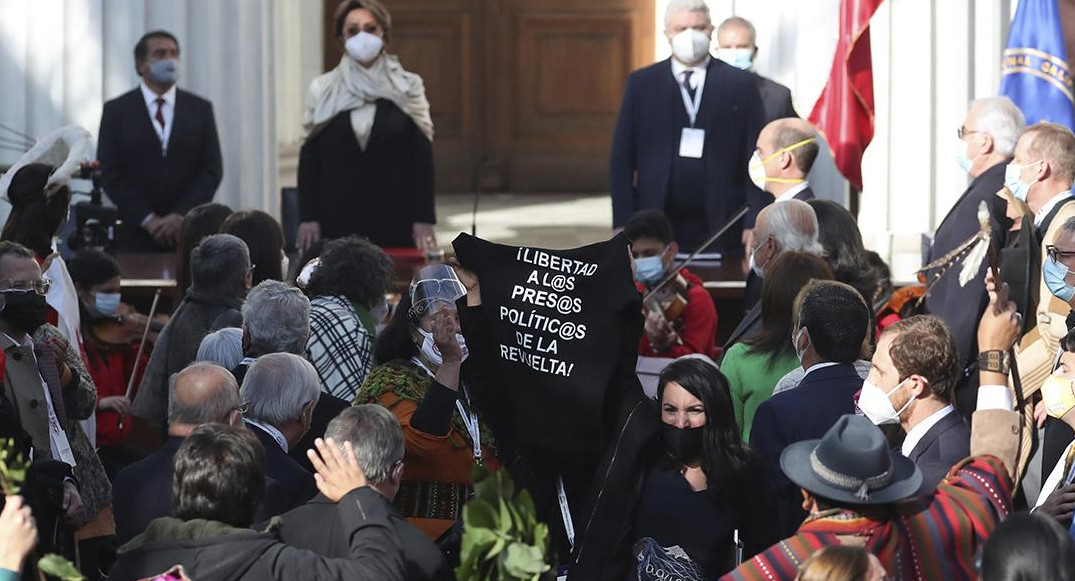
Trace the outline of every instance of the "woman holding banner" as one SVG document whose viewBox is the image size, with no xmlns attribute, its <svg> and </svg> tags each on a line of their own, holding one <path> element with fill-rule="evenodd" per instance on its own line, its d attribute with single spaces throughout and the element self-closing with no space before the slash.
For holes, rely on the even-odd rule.
<svg viewBox="0 0 1075 581">
<path fill-rule="evenodd" d="M 461 366 L 468 353 L 459 329 L 455 302 L 467 293 L 450 266 L 432 265 L 421 269 L 412 281 L 409 293 L 403 296 L 390 322 L 380 336 L 375 352 L 378 365 L 370 373 L 356 396 L 355 404 L 378 403 L 396 414 L 403 430 L 406 449 L 404 479 L 394 502 L 401 514 L 444 548 L 450 548 L 452 527 L 461 517 L 461 509 L 472 488 L 472 469 L 477 462 L 496 468 L 497 463 L 492 448 L 492 433 L 479 421 L 461 377 Z"/>
</svg>

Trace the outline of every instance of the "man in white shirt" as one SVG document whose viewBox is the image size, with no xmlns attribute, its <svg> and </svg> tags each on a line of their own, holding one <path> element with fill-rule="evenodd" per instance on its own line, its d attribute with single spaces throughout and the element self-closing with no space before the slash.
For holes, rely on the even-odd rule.
<svg viewBox="0 0 1075 581">
<path fill-rule="evenodd" d="M 135 67 L 141 79 L 137 88 L 107 102 L 102 113 L 98 147 L 104 189 L 119 211 L 122 225 L 118 232 L 120 248 L 129 251 L 168 251 L 175 245 L 184 214 L 195 206 L 212 200 L 222 177 L 221 154 L 212 106 L 209 101 L 176 87 L 180 62 L 180 50 L 178 40 L 167 31 L 157 30 L 144 35 L 134 49 Z"/>
<path fill-rule="evenodd" d="M 875 424 L 898 424 L 905 436 L 899 452 L 916 463 L 923 474 L 923 490 L 931 490 L 942 480 L 952 466 L 970 455 L 970 428 L 952 405 L 953 388 L 961 370 L 955 339 L 942 321 L 934 316 L 916 316 L 901 321 L 885 330 L 880 337 L 872 361 L 871 369 L 859 400 L 859 408 Z"/>
<path fill-rule="evenodd" d="M 755 184 L 768 193 L 778 202 L 794 199 L 806 201 L 815 197 L 806 179 L 819 152 L 819 147 L 816 134 L 809 123 L 798 118 L 784 118 L 772 122 L 765 126 L 757 138 L 756 155 L 751 161 L 750 174 Z"/>
</svg>

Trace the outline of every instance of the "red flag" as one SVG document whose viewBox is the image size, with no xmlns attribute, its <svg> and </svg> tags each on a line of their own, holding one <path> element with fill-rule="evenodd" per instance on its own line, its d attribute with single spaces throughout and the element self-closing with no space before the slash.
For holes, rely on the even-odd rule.
<svg viewBox="0 0 1075 581">
<path fill-rule="evenodd" d="M 874 131 L 874 108 L 872 66 L 869 35 L 869 21 L 883 0 L 840 0 L 840 18 L 839 37 L 828 82 L 808 119 L 825 135 L 832 150 L 837 168 L 857 190 L 862 191 L 861 163 L 863 152 L 872 139 Z"/>
</svg>

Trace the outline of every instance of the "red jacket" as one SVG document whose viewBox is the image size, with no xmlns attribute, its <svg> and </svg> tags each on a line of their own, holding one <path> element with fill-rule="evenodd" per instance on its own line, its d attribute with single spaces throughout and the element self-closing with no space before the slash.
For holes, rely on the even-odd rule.
<svg viewBox="0 0 1075 581">
<path fill-rule="evenodd" d="M 112 349 L 99 347 L 87 340 L 84 345 L 86 356 L 87 368 L 97 388 L 98 400 L 111 396 L 124 395 L 138 349 L 136 344 Z M 100 448 L 119 444 L 125 437 L 131 423 L 130 418 L 126 419 L 121 429 L 119 416 L 115 411 L 98 409 L 96 417 L 97 435 L 97 443 Z M 149 358 L 143 355 L 134 385 L 136 391 Z"/>
<path fill-rule="evenodd" d="M 703 285 L 702 280 L 688 270 L 684 268 L 681 273 L 688 283 L 687 305 L 681 316 L 673 324 L 683 344 L 673 344 L 668 350 L 661 352 L 654 351 L 647 336 L 643 333 L 639 347 L 639 355 L 674 358 L 695 353 L 712 356 L 718 320 L 717 312 L 711 297 Z M 639 285 L 640 292 L 646 292 L 646 287 Z"/>
</svg>

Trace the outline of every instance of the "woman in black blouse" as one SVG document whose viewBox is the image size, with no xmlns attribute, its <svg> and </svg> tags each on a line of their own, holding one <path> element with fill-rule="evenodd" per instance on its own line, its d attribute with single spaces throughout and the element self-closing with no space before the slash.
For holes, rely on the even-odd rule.
<svg viewBox="0 0 1075 581">
<path fill-rule="evenodd" d="M 300 251 L 322 238 L 335 238 L 361 233 L 380 247 L 434 247 L 433 159 L 432 148 L 433 127 L 422 78 L 404 70 L 397 57 L 384 51 L 390 38 L 391 17 L 377 0 L 347 0 L 341 3 L 335 14 L 335 33 L 345 52 L 338 66 L 312 81 L 302 124 L 307 136 L 300 152 L 298 179 L 300 224 L 297 239 Z"/>
<path fill-rule="evenodd" d="M 688 580 L 714 579 L 734 567 L 734 531 L 738 531 L 746 556 L 754 554 L 777 540 L 777 532 L 772 528 L 770 487 L 760 456 L 741 440 L 733 414 L 727 381 L 715 367 L 698 359 L 680 359 L 669 365 L 660 375 L 657 398 L 660 408 L 660 435 L 653 446 L 633 515 L 626 525 L 631 528 L 627 538 L 632 541 L 631 562 L 638 564 L 630 577 L 645 580 L 676 578 Z"/>
</svg>

